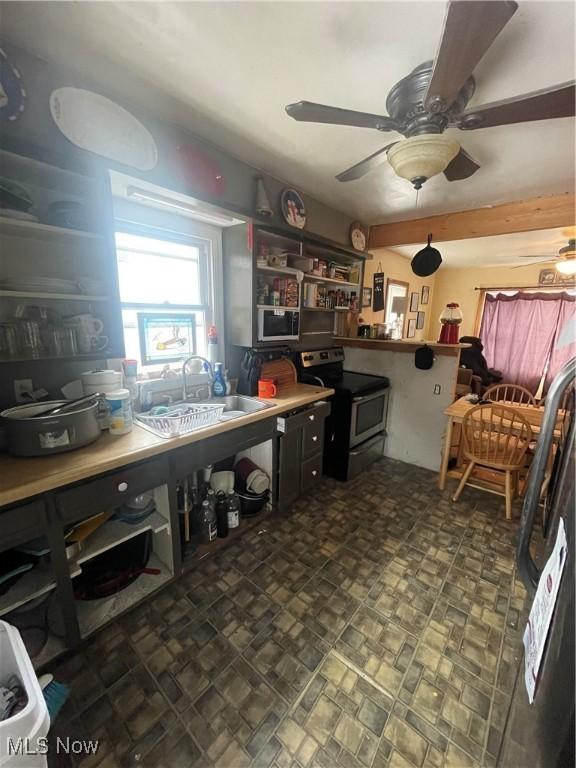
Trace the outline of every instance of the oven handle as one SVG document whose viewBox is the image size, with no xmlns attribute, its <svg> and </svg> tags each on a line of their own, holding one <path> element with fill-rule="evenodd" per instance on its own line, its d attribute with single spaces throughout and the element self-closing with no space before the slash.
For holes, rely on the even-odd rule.
<svg viewBox="0 0 576 768">
<path fill-rule="evenodd" d="M 382 389 L 364 396 L 358 396 L 352 398 L 352 402 L 357 403 L 366 400 L 372 399 L 383 396 L 388 390 L 386 389 Z"/>
</svg>

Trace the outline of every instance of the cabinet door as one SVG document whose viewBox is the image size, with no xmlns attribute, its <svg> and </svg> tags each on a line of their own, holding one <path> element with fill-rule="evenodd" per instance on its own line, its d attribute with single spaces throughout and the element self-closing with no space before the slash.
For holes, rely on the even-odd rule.
<svg viewBox="0 0 576 768">
<path fill-rule="evenodd" d="M 299 497 L 301 490 L 302 435 L 302 430 L 300 429 L 285 434 L 280 441 L 279 472 L 279 506 L 283 507 L 291 503 Z"/>
</svg>

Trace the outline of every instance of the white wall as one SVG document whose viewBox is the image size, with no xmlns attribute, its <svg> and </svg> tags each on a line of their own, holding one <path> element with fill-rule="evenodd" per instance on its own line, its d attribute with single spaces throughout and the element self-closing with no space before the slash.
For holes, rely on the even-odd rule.
<svg viewBox="0 0 576 768">
<path fill-rule="evenodd" d="M 425 371 L 415 368 L 413 353 L 346 347 L 346 370 L 387 376 L 391 383 L 388 417 L 388 435 L 385 445 L 385 456 L 433 470 L 438 470 L 440 466 L 443 435 L 446 423 L 444 411 L 453 400 L 459 360 L 459 356 L 436 355 L 432 369 Z M 440 395 L 433 394 L 435 384 L 440 385 Z"/>
</svg>

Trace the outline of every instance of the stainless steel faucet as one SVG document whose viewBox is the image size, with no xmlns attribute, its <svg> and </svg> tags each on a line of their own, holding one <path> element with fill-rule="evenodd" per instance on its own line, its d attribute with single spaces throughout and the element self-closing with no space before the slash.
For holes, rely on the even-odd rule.
<svg viewBox="0 0 576 768">
<path fill-rule="evenodd" d="M 182 398 L 184 401 L 188 398 L 186 377 L 187 373 L 187 367 L 191 361 L 197 359 L 202 361 L 206 365 L 208 374 L 210 378 L 210 393 L 211 391 L 211 385 L 214 380 L 214 375 L 212 365 L 208 360 L 198 355 L 193 355 L 185 360 L 182 366 Z"/>
</svg>

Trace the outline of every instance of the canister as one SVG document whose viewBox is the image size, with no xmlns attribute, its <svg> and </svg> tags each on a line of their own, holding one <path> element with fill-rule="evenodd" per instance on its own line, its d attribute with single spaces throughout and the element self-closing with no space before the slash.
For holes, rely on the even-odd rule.
<svg viewBox="0 0 576 768">
<path fill-rule="evenodd" d="M 132 431 L 132 420 L 131 397 L 128 389 L 119 389 L 114 392 L 106 393 L 106 400 L 110 409 L 109 420 L 109 429 L 111 434 L 121 435 Z"/>
</svg>

